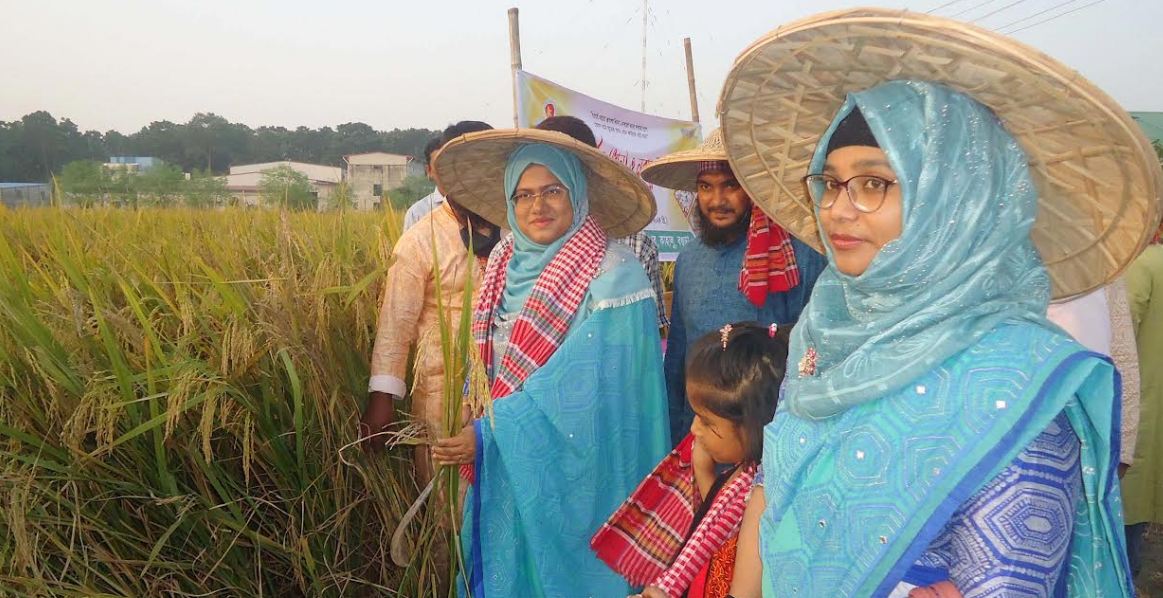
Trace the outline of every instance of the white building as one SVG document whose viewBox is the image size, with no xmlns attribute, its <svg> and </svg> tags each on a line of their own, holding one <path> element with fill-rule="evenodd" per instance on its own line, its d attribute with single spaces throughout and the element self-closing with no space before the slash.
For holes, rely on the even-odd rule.
<svg viewBox="0 0 1163 598">
<path fill-rule="evenodd" d="M 51 202 L 51 192 L 50 187 L 47 183 L 23 182 L 1 182 L 0 187 L 0 204 L 10 208 L 48 206 Z"/>
<path fill-rule="evenodd" d="M 110 157 L 109 161 L 103 164 L 104 169 L 108 172 L 124 172 L 130 174 L 137 174 L 157 167 L 163 164 L 163 160 L 153 157 L 125 156 Z"/>
<path fill-rule="evenodd" d="M 320 209 L 325 208 L 335 189 L 343 181 L 344 173 L 342 168 L 330 166 L 290 161 L 273 162 L 232 166 L 229 173 L 225 178 L 226 187 L 239 206 L 254 206 L 261 205 L 260 186 L 264 173 L 282 166 L 288 167 L 306 176 L 320 203 Z"/>
<path fill-rule="evenodd" d="M 347 167 L 347 178 L 355 208 L 359 210 L 367 210 L 378 209 L 386 192 L 402 185 L 409 172 L 409 165 L 413 160 L 411 156 L 392 154 L 384 152 L 371 152 L 367 153 L 348 155 L 344 157 Z"/>
</svg>

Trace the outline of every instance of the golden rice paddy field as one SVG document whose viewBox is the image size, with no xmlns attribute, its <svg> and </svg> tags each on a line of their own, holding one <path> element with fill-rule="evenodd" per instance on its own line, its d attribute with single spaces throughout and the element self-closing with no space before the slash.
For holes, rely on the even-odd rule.
<svg viewBox="0 0 1163 598">
<path fill-rule="evenodd" d="M 292 214 L 263 210 L 65 210 L 47 209 L 0 211 L 0 553 L 0 596 L 284 596 L 435 595 L 449 574 L 426 556 L 443 551 L 431 521 L 420 521 L 413 539 L 417 552 L 410 567 L 395 567 L 388 556 L 390 534 L 417 493 L 410 472 L 410 454 L 403 447 L 371 462 L 352 446 L 365 389 L 378 295 L 391 246 L 400 231 L 399 214 Z"/>
<path fill-rule="evenodd" d="M 396 567 L 389 556 L 391 535 L 417 494 L 406 446 L 371 461 L 352 445 L 366 384 L 378 294 L 400 222 L 399 214 L 296 214 L 262 210 L 0 210 L 0 596 L 430 596 L 448 593 L 448 552 L 438 514 L 425 512 L 410 534 L 411 565 Z M 1163 537 L 1157 527 L 1150 535 L 1147 563 L 1137 582 L 1143 595 L 1163 596 Z"/>
</svg>

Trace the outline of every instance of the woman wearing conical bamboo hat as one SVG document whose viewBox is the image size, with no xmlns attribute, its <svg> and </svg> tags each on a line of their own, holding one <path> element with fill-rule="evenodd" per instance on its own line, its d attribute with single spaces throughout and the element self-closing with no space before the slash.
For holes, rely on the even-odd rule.
<svg viewBox="0 0 1163 598">
<path fill-rule="evenodd" d="M 526 596 L 624 596 L 630 587 L 589 550 L 589 538 L 669 448 L 656 299 L 641 265 L 629 248 L 610 240 L 640 231 L 654 217 L 655 205 L 647 186 L 632 172 L 598 150 L 561 133 L 528 129 L 477 132 L 449 142 L 435 157 L 436 176 L 451 197 L 485 218 L 513 232 L 491 255 L 473 318 L 473 333 L 491 385 L 492 413 L 475 418 L 459 436 L 440 441 L 433 454 L 441 463 L 471 465 L 473 484 L 466 501 L 463 536 L 465 567 L 461 588 L 475 598 Z"/>
<path fill-rule="evenodd" d="M 1049 298 L 1079 295 L 1118 276 L 1147 242 L 1160 217 L 1160 169 L 1143 135 L 1123 110 L 1080 76 L 1039 53 L 989 31 L 944 19 L 898 11 L 859 9 L 817 16 L 779 28 L 743 52 L 727 78 L 719 106 L 729 161 L 746 188 L 778 223 L 826 252 L 829 262 L 792 337 L 781 409 L 765 432 L 762 490 L 748 507 L 733 594 L 739 596 L 889 596 L 943 580 L 965 595 L 1130 596 L 1133 590 L 1126 563 L 1118 481 L 1119 418 L 1115 371 L 1107 359 L 1088 352 L 1044 319 Z"/>
</svg>

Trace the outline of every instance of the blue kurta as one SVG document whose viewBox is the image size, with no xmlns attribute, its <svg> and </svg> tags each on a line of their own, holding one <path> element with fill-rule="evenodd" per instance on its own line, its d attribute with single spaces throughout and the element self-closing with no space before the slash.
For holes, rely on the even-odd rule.
<svg viewBox="0 0 1163 598">
<path fill-rule="evenodd" d="M 493 417 L 477 420 L 476 480 L 466 499 L 462 544 L 470 595 L 474 598 L 521 596 L 626 596 L 630 589 L 626 581 L 600 561 L 589 548 L 589 539 L 670 449 L 667 431 L 656 302 L 643 270 L 627 247 L 610 244 L 605 261 L 564 341 L 547 362 L 527 379 L 521 388 L 493 403 Z"/>
<path fill-rule="evenodd" d="M 694 416 L 685 396 L 685 362 L 688 349 L 697 339 L 730 323 L 745 321 L 756 321 L 762 323 L 792 324 L 798 320 L 811 295 L 816 279 L 827 264 L 825 257 L 793 237 L 792 242 L 800 275 L 800 284 L 786 292 L 769 294 L 765 305 L 758 309 L 737 289 L 746 247 L 746 235 L 724 247 L 710 247 L 697 238 L 688 243 L 677 257 L 672 302 L 671 325 L 664 364 L 671 426 L 671 438 L 674 443 L 686 436 Z"/>
</svg>

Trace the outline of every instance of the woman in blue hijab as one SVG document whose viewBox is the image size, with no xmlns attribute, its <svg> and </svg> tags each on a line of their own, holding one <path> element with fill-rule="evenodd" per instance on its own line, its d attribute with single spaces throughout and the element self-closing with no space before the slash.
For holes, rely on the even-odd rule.
<svg viewBox="0 0 1163 598">
<path fill-rule="evenodd" d="M 649 191 L 630 171 L 591 148 L 558 133 L 520 130 L 466 136 L 447 145 L 435 159 L 438 178 L 458 201 L 513 232 L 491 255 L 475 313 L 473 331 L 491 386 L 492 414 L 476 418 L 459 436 L 442 441 L 433 452 L 441 463 L 471 465 L 472 486 L 466 501 L 461 543 L 466 565 L 460 589 L 472 596 L 625 596 L 628 585 L 589 550 L 589 538 L 669 448 L 655 296 L 643 270 L 632 251 L 607 239 L 632 233 L 649 223 L 655 209 Z"/>
<path fill-rule="evenodd" d="M 738 124 L 753 107 L 740 98 L 760 88 L 749 59 L 762 54 L 765 68 L 813 53 L 783 37 L 819 35 L 835 47 L 860 49 L 841 76 L 874 81 L 871 87 L 848 91 L 807 161 L 803 184 L 813 227 L 830 260 L 792 337 L 780 410 L 765 432 L 762 487 L 756 490 L 741 537 L 735 580 L 734 596 L 902 596 L 936 584 L 965 596 L 1114 596 L 1134 593 L 1126 564 L 1116 470 L 1119 442 L 1117 374 L 1107 358 L 1089 352 L 1044 318 L 1053 284 L 1030 234 L 1039 215 L 1039 193 L 1029 155 L 995 112 L 967 94 L 937 82 L 956 62 L 935 49 L 918 66 L 892 45 L 952 28 L 946 20 L 864 10 L 789 25 L 750 49 L 729 78 L 721 111 L 731 160 L 742 164 L 741 180 L 758 181 L 767 167 L 748 166 L 767 146 L 739 136 L 761 129 Z M 1156 198 L 1143 219 L 1158 220 L 1157 191 L 1149 182 L 1141 190 Z M 819 65 L 790 64 L 795 73 L 829 72 Z M 1041 210 L 1063 212 L 1068 204 L 1051 196 Z M 1144 236 L 1150 225 L 1121 223 L 1130 235 Z M 918 78 L 875 83 L 873 71 L 885 81 L 914 71 Z M 1089 213 L 1107 213 L 1097 193 Z M 900 61 L 871 64 L 869 56 L 890 56 Z M 765 101 L 776 104 L 779 93 L 763 87 Z M 791 213 L 786 205 L 770 211 L 777 220 Z M 811 88 L 822 97 L 836 89 L 817 84 Z M 1128 151 L 1123 163 L 1134 165 L 1143 157 Z M 803 105 L 795 117 L 810 122 Z M 1111 196 L 1111 204 L 1135 194 Z"/>
</svg>

